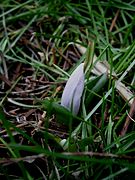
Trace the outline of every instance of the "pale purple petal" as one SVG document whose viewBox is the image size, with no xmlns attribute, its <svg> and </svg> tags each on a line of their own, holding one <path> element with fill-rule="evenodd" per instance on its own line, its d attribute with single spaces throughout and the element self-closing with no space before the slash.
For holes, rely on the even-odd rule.
<svg viewBox="0 0 135 180">
<path fill-rule="evenodd" d="M 74 113 L 75 114 L 77 114 L 79 110 L 81 98 L 83 92 L 84 86 L 84 63 L 81 63 L 74 71 L 71 75 L 67 82 L 62 95 L 61 104 L 63 106 Z"/>
<path fill-rule="evenodd" d="M 84 74 L 80 79 L 80 81 L 78 83 L 74 92 L 73 101 L 73 111 L 76 115 L 78 113 L 80 105 L 81 97 L 83 92 L 84 86 Z"/>
</svg>

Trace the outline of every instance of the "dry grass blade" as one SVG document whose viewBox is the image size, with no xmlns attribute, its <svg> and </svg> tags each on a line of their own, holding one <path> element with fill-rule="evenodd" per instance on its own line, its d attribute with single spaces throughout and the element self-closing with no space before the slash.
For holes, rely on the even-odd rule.
<svg viewBox="0 0 135 180">
<path fill-rule="evenodd" d="M 38 158 L 42 158 L 46 155 L 42 154 L 38 154 L 40 155 L 34 155 L 23 157 L 17 158 L 3 159 L 0 160 L 0 164 L 8 165 L 14 163 L 18 163 L 20 161 L 24 161 L 30 163 L 31 163 L 37 159 Z"/>
</svg>

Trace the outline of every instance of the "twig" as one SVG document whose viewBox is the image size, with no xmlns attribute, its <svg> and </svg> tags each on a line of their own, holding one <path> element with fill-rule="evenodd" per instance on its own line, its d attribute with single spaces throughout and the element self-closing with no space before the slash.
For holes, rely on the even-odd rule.
<svg viewBox="0 0 135 180">
<path fill-rule="evenodd" d="M 118 9 L 112 22 L 109 30 L 111 32 L 116 23 L 116 21 L 118 17 L 120 10 Z"/>
<path fill-rule="evenodd" d="M 131 160 L 135 159 L 135 156 L 120 155 L 109 153 L 102 153 L 89 151 L 87 152 L 66 152 L 62 153 L 63 155 L 70 156 L 84 156 L 99 157 L 106 157 L 110 158 L 111 156 L 111 158 L 126 159 Z"/>
<path fill-rule="evenodd" d="M 121 136 L 124 136 L 126 133 L 130 124 L 131 120 L 131 117 L 132 119 L 135 113 L 135 97 L 133 101 L 133 102 L 130 108 L 129 115 L 128 114 L 125 122 L 125 123 L 121 132 Z"/>
</svg>

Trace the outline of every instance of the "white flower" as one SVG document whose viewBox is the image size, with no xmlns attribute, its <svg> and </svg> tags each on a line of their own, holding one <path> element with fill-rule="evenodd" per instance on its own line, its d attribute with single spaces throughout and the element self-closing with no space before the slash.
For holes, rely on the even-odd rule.
<svg viewBox="0 0 135 180">
<path fill-rule="evenodd" d="M 78 112 L 80 107 L 81 97 L 83 92 L 84 86 L 84 63 L 81 63 L 74 71 L 71 75 L 67 82 L 62 95 L 61 104 L 63 106 L 69 110 L 74 114 L 76 115 Z"/>
</svg>

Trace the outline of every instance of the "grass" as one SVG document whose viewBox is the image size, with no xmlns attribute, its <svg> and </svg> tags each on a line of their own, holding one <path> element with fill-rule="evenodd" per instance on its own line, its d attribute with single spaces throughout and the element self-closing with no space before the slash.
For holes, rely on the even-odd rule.
<svg viewBox="0 0 135 180">
<path fill-rule="evenodd" d="M 115 179 L 134 179 L 135 163 L 135 131 L 134 117 L 135 107 L 134 95 L 135 87 L 135 42 L 134 37 L 135 17 L 134 13 L 135 9 L 135 0 L 129 1 L 114 0 L 110 1 L 88 0 L 82 1 L 62 0 L 44 1 L 40 0 L 36 1 L 32 0 L 25 1 L 4 0 L 0 5 L 0 98 L 0 122 L 1 126 L 0 133 L 0 177 L 6 179 L 50 179 L 102 179 L 106 180 Z M 60 105 L 63 90 L 66 82 L 72 73 L 83 61 L 85 65 L 85 84 L 79 112 L 76 116 Z M 104 69 L 108 69 L 108 74 L 104 73 Z"/>
</svg>

